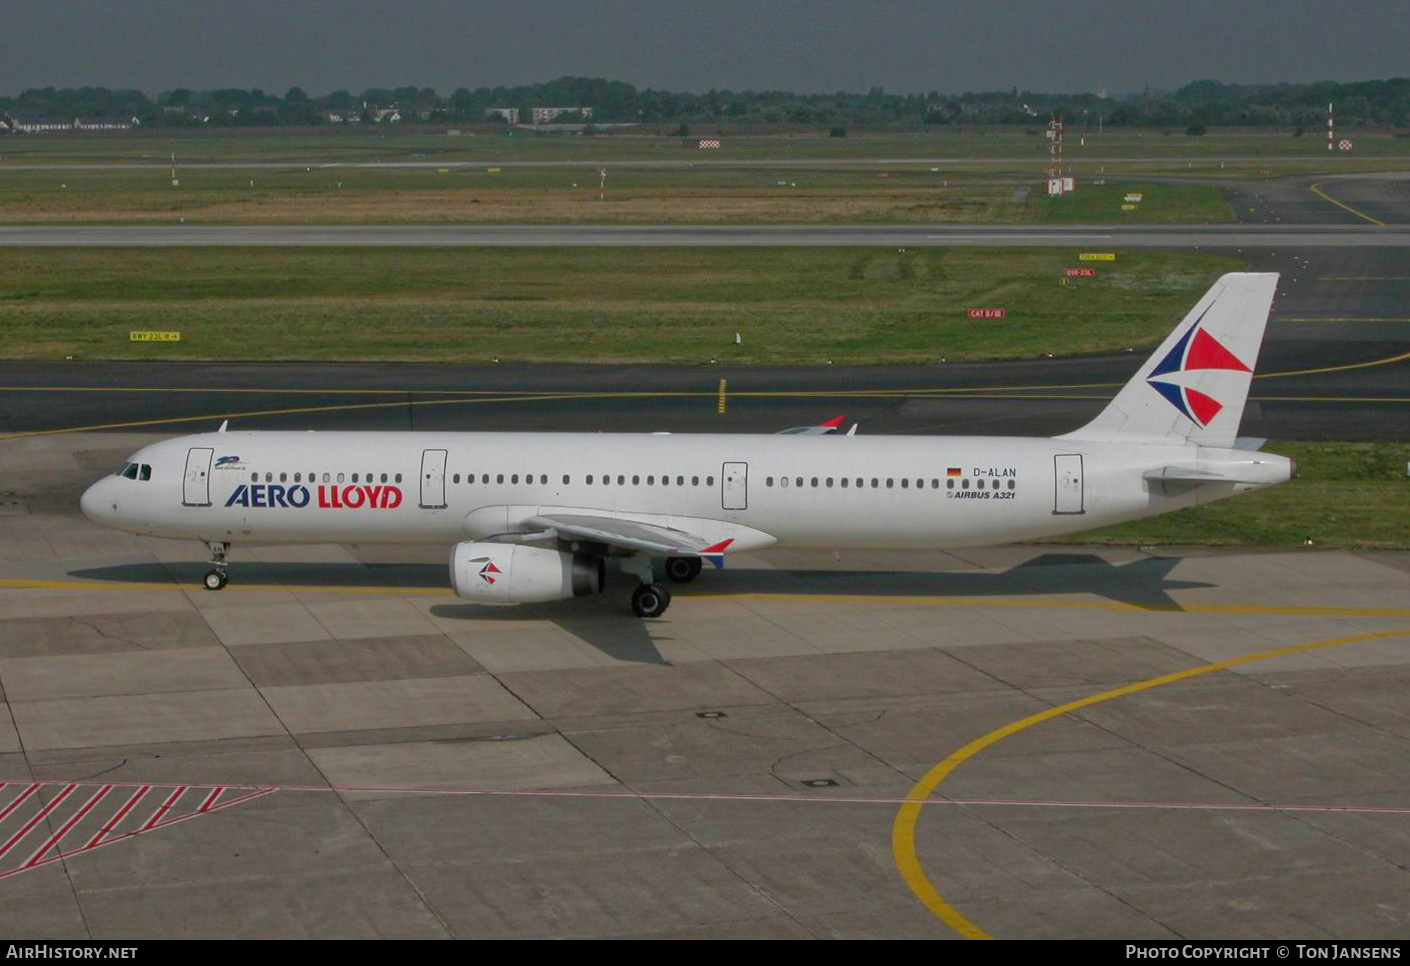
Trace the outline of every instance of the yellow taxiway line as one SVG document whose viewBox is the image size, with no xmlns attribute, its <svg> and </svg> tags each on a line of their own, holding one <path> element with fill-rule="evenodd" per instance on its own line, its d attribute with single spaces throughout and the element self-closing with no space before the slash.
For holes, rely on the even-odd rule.
<svg viewBox="0 0 1410 966">
<path fill-rule="evenodd" d="M 995 938 L 961 912 L 941 894 L 926 874 L 917 855 L 916 827 L 925 803 L 947 777 L 968 760 L 1005 739 L 1041 723 L 1097 704 L 1208 674 L 1266 660 L 1347 644 L 1410 636 L 1410 628 L 1359 634 L 1259 652 L 1191 668 L 1113 689 L 1047 709 L 994 730 L 958 749 L 931 769 L 915 784 L 893 822 L 892 839 L 893 857 L 906 883 L 921 902 L 945 924 L 967 939 Z"/>
<path fill-rule="evenodd" d="M 1354 215 L 1380 227 L 1388 227 L 1386 223 L 1362 212 L 1332 197 L 1322 190 L 1320 185 L 1325 182 L 1319 182 L 1309 186 L 1311 191 L 1320 197 Z"/>
</svg>

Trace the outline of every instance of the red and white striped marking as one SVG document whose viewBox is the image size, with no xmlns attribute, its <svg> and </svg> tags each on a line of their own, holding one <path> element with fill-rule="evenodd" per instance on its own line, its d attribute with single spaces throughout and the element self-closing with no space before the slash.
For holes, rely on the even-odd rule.
<svg viewBox="0 0 1410 966">
<path fill-rule="evenodd" d="M 893 807 L 913 802 L 909 798 L 885 795 L 812 795 L 804 793 L 752 794 L 699 792 L 644 792 L 622 787 L 596 790 L 527 788 L 517 789 L 429 786 L 318 785 L 243 786 L 121 782 L 99 783 L 53 781 L 41 782 L 0 780 L 0 879 L 233 807 L 278 791 L 329 794 L 367 793 L 496 798 L 605 799 L 801 805 L 820 807 L 863 806 Z M 1255 802 L 1125 801 L 932 797 L 918 803 L 928 808 L 983 807 L 1082 810 L 1144 810 L 1286 814 L 1309 813 L 1351 813 L 1410 817 L 1410 805 L 1286 804 Z M 43 791 L 53 793 L 46 804 Z"/>
<path fill-rule="evenodd" d="M 232 807 L 272 793 L 276 788 L 152 784 L 0 781 L 0 880 L 7 877 Z"/>
</svg>

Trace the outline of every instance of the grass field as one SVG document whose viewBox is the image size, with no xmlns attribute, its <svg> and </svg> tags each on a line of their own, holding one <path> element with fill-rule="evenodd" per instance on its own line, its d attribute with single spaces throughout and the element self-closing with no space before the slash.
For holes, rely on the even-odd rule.
<svg viewBox="0 0 1410 966">
<path fill-rule="evenodd" d="M 913 165 L 883 170 L 853 167 L 631 168 L 610 171 L 605 190 L 596 171 L 557 168 L 451 169 L 187 169 L 173 188 L 168 171 L 122 169 L 91 171 L 0 171 L 0 205 L 8 224 L 93 224 L 696 223 L 845 223 L 928 222 L 1003 223 L 1120 221 L 1138 223 L 1207 223 L 1233 220 L 1222 193 L 1210 186 L 1110 180 L 1104 185 L 1086 184 L 1072 197 L 1048 200 L 1034 174 L 1024 179 L 969 173 L 954 175 Z M 1121 211 L 1121 196 L 1128 190 L 1144 191 L 1147 200 L 1134 212 Z"/>
<path fill-rule="evenodd" d="M 274 224 L 329 223 L 808 223 L 878 222 L 1059 223 L 1208 223 L 1233 219 L 1218 189 L 1206 184 L 1152 184 L 1158 178 L 1240 180 L 1394 170 L 1410 168 L 1410 138 L 1355 131 L 1356 151 L 1328 153 L 1317 137 L 1254 131 L 1223 131 L 1196 138 L 1162 131 L 1070 132 L 1066 164 L 1082 185 L 1075 196 L 1052 202 L 1042 196 L 1044 171 L 1050 164 L 1047 141 L 1035 131 L 942 130 L 829 138 L 817 132 L 725 138 L 716 152 L 684 148 L 680 138 L 637 133 L 579 137 L 518 132 L 514 138 L 485 129 L 473 136 L 398 127 L 369 130 L 141 131 L 121 135 L 0 138 L 0 206 L 8 223 L 123 223 Z M 1134 211 L 1122 211 L 1119 199 L 1128 190 L 1143 190 L 1148 199 Z M 83 169 L 25 170 L 34 164 L 87 165 Z M 359 167 L 378 162 L 423 165 L 396 169 Z M 174 151 L 179 163 L 177 187 L 166 165 Z M 605 193 L 599 186 L 601 168 L 609 170 Z M 275 163 L 281 168 L 239 167 Z"/>
<path fill-rule="evenodd" d="M 1244 267 L 1237 259 L 1200 253 L 1124 252 L 1097 277 L 1058 286 L 1064 268 L 1076 263 L 1076 251 L 1015 249 L 885 251 L 873 249 L 299 249 L 0 249 L 0 355 L 13 358 L 109 358 L 255 360 L 361 360 L 654 362 L 841 363 L 920 362 L 1102 352 L 1149 344 L 1160 339 L 1219 274 Z M 131 330 L 180 330 L 180 343 L 130 343 Z M 970 320 L 968 308 L 1006 308 L 1004 320 Z"/>
<path fill-rule="evenodd" d="M 1272 442 L 1266 450 L 1298 459 L 1301 477 L 1291 482 L 1209 505 L 1075 536 L 1061 542 L 1114 545 L 1220 545 L 1266 547 L 1296 547 L 1310 537 L 1317 548 L 1410 549 L 1410 480 L 1406 474 L 1410 443 Z"/>
</svg>

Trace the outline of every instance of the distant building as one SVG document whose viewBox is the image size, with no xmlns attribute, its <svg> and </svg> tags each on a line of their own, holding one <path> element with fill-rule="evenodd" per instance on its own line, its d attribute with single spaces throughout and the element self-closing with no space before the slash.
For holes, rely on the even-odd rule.
<svg viewBox="0 0 1410 966">
<path fill-rule="evenodd" d="M 80 117 L 75 119 L 73 125 L 76 130 L 101 131 L 106 130 L 127 130 L 140 125 L 140 121 L 135 117 L 130 116 L 126 118 L 118 117 Z"/>
<path fill-rule="evenodd" d="M 169 105 L 162 108 L 164 116 L 169 120 L 178 121 L 186 121 L 194 123 L 209 123 L 214 109 L 199 106 L 179 105 Z"/>
<path fill-rule="evenodd" d="M 48 117 L 33 116 L 29 117 L 13 117 L 9 118 L 12 131 L 16 133 L 37 133 L 73 130 L 73 120 Z"/>
<path fill-rule="evenodd" d="M 18 117 L 7 115 L 5 119 L 7 129 L 12 133 L 26 134 L 68 131 L 101 131 L 126 130 L 138 126 L 141 122 L 135 117 L 87 117 L 61 118 L 37 116 L 31 117 Z"/>
<path fill-rule="evenodd" d="M 490 108 L 485 110 L 485 119 L 490 120 L 498 118 L 503 120 L 510 124 L 517 124 L 519 121 L 519 112 L 518 108 Z"/>
<path fill-rule="evenodd" d="M 325 111 L 322 116 L 327 123 L 337 124 L 350 123 L 358 123 L 361 119 L 360 114 L 355 110 L 347 111 Z"/>
<path fill-rule="evenodd" d="M 539 124 L 552 122 L 561 115 L 568 114 L 578 114 L 585 120 L 590 120 L 593 115 L 593 108 L 589 107 L 533 107 L 532 112 L 532 123 Z"/>
<path fill-rule="evenodd" d="M 393 107 L 391 108 L 376 108 L 371 111 L 372 118 L 375 123 L 396 123 L 402 121 L 402 116 L 398 108 Z"/>
</svg>

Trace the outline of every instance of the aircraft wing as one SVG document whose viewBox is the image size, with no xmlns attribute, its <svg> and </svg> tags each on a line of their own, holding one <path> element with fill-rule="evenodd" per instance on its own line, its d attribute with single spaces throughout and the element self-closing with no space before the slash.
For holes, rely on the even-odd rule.
<svg viewBox="0 0 1410 966">
<path fill-rule="evenodd" d="M 572 514 L 543 514 L 525 520 L 525 526 L 557 531 L 561 535 L 582 540 L 602 543 L 618 548 L 671 556 L 697 556 L 709 560 L 717 567 L 723 567 L 723 555 L 730 544 L 734 542 L 732 538 L 713 544 L 691 533 L 659 525 L 599 516 Z"/>
<path fill-rule="evenodd" d="M 846 415 L 839 415 L 820 424 L 785 429 L 778 432 L 779 435 L 825 435 L 839 433 L 842 423 L 846 420 Z"/>
</svg>

